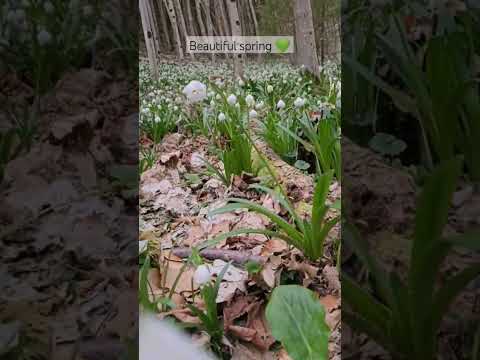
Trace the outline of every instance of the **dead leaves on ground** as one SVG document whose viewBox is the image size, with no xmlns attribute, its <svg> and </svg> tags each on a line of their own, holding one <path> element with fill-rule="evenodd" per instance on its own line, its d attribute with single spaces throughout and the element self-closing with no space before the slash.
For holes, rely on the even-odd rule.
<svg viewBox="0 0 480 360">
<path fill-rule="evenodd" d="M 269 229 L 272 225 L 267 217 L 254 213 L 240 210 L 231 213 L 209 216 L 210 211 L 224 205 L 226 198 L 233 196 L 246 198 L 261 204 L 282 217 L 286 213 L 270 195 L 260 195 L 249 190 L 247 186 L 259 180 L 251 177 L 235 177 L 232 187 L 226 188 L 220 181 L 205 173 L 203 158 L 208 157 L 208 140 L 201 138 L 187 138 L 178 134 L 166 135 L 159 149 L 161 155 L 157 164 L 142 174 L 140 195 L 142 220 L 143 228 L 140 239 L 157 244 L 151 248 L 160 249 L 153 254 L 164 267 L 152 269 L 150 274 L 152 298 L 166 297 L 175 284 L 172 301 L 174 307 L 160 314 L 161 317 L 174 317 L 178 322 L 200 325 L 198 320 L 185 305 L 191 302 L 201 309 L 205 309 L 193 280 L 194 268 L 189 266 L 185 268 L 184 261 L 171 253 L 172 249 L 195 247 L 220 234 L 243 228 Z M 246 270 L 245 263 L 234 263 L 230 265 L 220 286 L 216 301 L 223 318 L 225 334 L 232 344 L 228 345 L 233 359 L 239 360 L 260 359 L 290 359 L 284 350 L 274 352 L 271 347 L 275 342 L 267 325 L 264 314 L 269 293 L 281 283 L 287 281 L 299 283 L 316 291 L 326 310 L 327 322 L 332 331 L 338 331 L 339 327 L 341 306 L 338 273 L 328 257 L 316 263 L 306 260 L 298 250 L 293 249 L 283 240 L 262 235 L 251 234 L 233 237 L 217 243 L 213 249 L 218 250 L 220 255 L 210 260 L 212 272 L 215 276 L 224 268 L 227 259 L 221 256 L 221 251 L 245 254 L 262 258 L 259 270 L 249 274 Z M 308 216 L 311 200 L 312 180 L 302 174 L 304 180 L 300 179 L 298 172 L 282 168 L 281 172 L 295 176 L 297 184 L 306 184 L 301 188 L 286 181 L 302 217 Z M 340 186 L 331 186 L 330 203 L 340 197 Z M 209 339 L 201 333 L 194 333 L 194 339 L 205 345 Z M 331 240 L 327 246 L 334 246 Z"/>
</svg>

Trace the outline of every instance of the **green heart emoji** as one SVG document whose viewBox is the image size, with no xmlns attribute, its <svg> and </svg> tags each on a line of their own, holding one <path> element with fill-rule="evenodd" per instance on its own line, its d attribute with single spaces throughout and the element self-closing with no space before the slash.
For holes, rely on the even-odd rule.
<svg viewBox="0 0 480 360">
<path fill-rule="evenodd" d="M 290 45 L 290 41 L 287 39 L 277 39 L 275 43 L 276 48 L 282 53 L 286 52 L 288 49 Z"/>
</svg>

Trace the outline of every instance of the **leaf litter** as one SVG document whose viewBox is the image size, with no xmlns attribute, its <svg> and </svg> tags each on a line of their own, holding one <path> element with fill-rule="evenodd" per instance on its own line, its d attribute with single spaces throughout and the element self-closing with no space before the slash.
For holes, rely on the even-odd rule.
<svg viewBox="0 0 480 360">
<path fill-rule="evenodd" d="M 234 196 L 252 200 L 281 215 L 282 209 L 278 203 L 268 195 L 261 196 L 248 190 L 247 181 L 251 183 L 252 179 L 235 178 L 231 186 L 227 187 L 220 181 L 207 175 L 203 159 L 215 162 L 216 158 L 208 159 L 208 141 L 202 137 L 187 138 L 177 133 L 166 135 L 157 150 L 162 155 L 153 167 L 142 174 L 140 182 L 140 212 L 143 225 L 139 232 L 143 247 L 162 249 L 156 256 L 165 257 L 165 252 L 170 251 L 173 257 L 181 261 L 168 261 L 168 269 L 154 269 L 155 276 L 152 280 L 152 296 L 165 297 L 175 284 L 175 308 L 159 313 L 162 318 L 172 317 L 181 323 L 199 325 L 199 319 L 194 316 L 186 305 L 192 303 L 202 306 L 197 287 L 193 283 L 194 268 L 182 269 L 184 263 L 180 260 L 191 255 L 190 249 L 200 245 L 220 234 L 243 228 L 268 229 L 271 224 L 265 216 L 243 210 L 209 217 L 209 212 L 226 204 L 226 198 Z M 341 309 L 339 281 L 333 257 L 327 255 L 333 254 L 334 239 L 338 239 L 339 229 L 337 225 L 327 241 L 326 255 L 318 262 L 310 262 L 298 251 L 289 247 L 284 240 L 254 234 L 231 237 L 215 244 L 213 248 L 203 250 L 204 260 L 210 263 L 213 275 L 218 274 L 229 260 L 235 262 L 229 266 L 220 286 L 216 301 L 221 310 L 223 321 L 232 359 L 289 359 L 284 350 L 273 346 L 275 342 L 265 319 L 265 305 L 271 291 L 283 281 L 296 282 L 314 290 L 326 310 L 326 321 L 331 330 L 330 343 L 330 359 L 340 354 L 340 315 Z M 298 207 L 308 207 L 312 199 L 313 187 L 311 177 L 285 163 L 264 146 L 266 153 Z M 251 257 L 256 260 L 261 259 L 259 272 L 249 273 L 245 265 Z M 340 198 L 340 186 L 334 184 L 330 190 L 329 202 L 333 203 Z M 191 339 L 207 346 L 209 339 L 199 332 L 194 332 Z"/>
</svg>

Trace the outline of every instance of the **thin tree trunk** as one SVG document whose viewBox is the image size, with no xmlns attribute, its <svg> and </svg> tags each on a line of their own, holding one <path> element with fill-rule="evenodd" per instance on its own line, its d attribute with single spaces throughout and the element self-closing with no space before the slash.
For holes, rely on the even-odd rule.
<svg viewBox="0 0 480 360">
<path fill-rule="evenodd" d="M 242 36 L 242 32 L 237 3 L 238 5 L 238 0 L 227 0 L 227 7 L 230 20 L 230 23 L 232 31 L 232 36 Z M 234 54 L 234 75 L 235 79 L 239 78 L 243 78 L 244 66 L 244 54 Z"/>
<path fill-rule="evenodd" d="M 155 47 L 157 57 L 160 53 L 160 37 L 158 29 L 159 29 L 159 25 L 155 10 L 155 6 L 154 5 L 153 0 L 148 0 L 147 3 L 150 18 L 151 24 L 153 31 L 153 36 Z"/>
<path fill-rule="evenodd" d="M 165 41 L 165 45 L 169 52 L 172 48 L 172 42 L 170 37 L 170 33 L 167 19 L 165 15 L 164 7 L 163 1 L 161 0 L 157 0 L 157 5 L 159 10 L 160 16 L 160 20 L 162 25 L 162 29 Z"/>
<path fill-rule="evenodd" d="M 294 0 L 295 29 L 296 37 L 296 63 L 299 65 L 304 65 L 308 71 L 318 77 L 319 75 L 319 64 L 316 44 L 314 27 L 313 23 L 311 3 L 310 0 Z"/>
<path fill-rule="evenodd" d="M 140 0 L 139 3 L 142 27 L 144 35 L 147 50 L 147 54 L 151 71 L 152 76 L 156 78 L 158 77 L 157 54 L 156 52 L 154 36 L 153 32 L 157 30 L 152 28 L 151 19 L 149 12 L 151 9 L 148 5 L 148 0 Z"/>
<path fill-rule="evenodd" d="M 173 29 L 175 46 L 178 55 L 180 59 L 183 59 L 184 55 L 178 26 L 173 0 L 164 0 L 165 7 L 167 8 L 168 15 Z"/>
<path fill-rule="evenodd" d="M 218 4 L 218 7 L 220 11 L 223 24 L 223 25 L 225 29 L 225 34 L 223 35 L 227 36 L 231 35 L 231 30 L 229 20 L 225 6 L 225 4 L 224 0 L 220 0 Z"/>
<path fill-rule="evenodd" d="M 211 14 L 210 0 L 203 0 L 203 2 L 205 10 L 207 26 L 207 35 L 209 36 L 213 36 L 213 32 L 214 32 L 213 28 L 213 24 Z M 211 59 L 214 63 L 215 61 L 215 54 L 211 54 Z"/>
<path fill-rule="evenodd" d="M 188 31 L 190 36 L 194 36 L 196 35 L 196 31 L 193 18 L 191 5 L 190 0 L 185 0 L 185 7 L 186 5 L 188 23 L 187 24 L 189 27 Z"/>
<path fill-rule="evenodd" d="M 199 26 L 200 32 L 200 36 L 205 36 L 207 33 L 203 19 L 202 15 L 201 8 L 200 0 L 194 0 L 195 2 L 196 13 L 197 19 Z"/>
<path fill-rule="evenodd" d="M 326 28 L 325 24 L 327 20 L 326 19 L 326 6 L 325 1 L 322 5 L 322 9 L 321 28 L 320 47 L 321 49 L 321 57 L 320 62 L 323 67 L 325 60 L 326 45 L 325 41 L 326 33 Z"/>
<path fill-rule="evenodd" d="M 179 0 L 173 0 L 174 2 L 176 12 L 177 16 L 177 20 L 179 21 L 180 26 L 180 30 L 181 36 L 180 36 L 182 44 L 186 44 L 187 33 L 187 29 L 184 16 L 183 14 L 183 10 Z M 189 54 L 192 59 L 194 58 L 194 54 L 191 53 Z"/>
<path fill-rule="evenodd" d="M 258 22 L 255 10 L 255 7 L 253 3 L 253 0 L 248 0 L 250 9 L 253 22 L 254 28 L 254 35 L 258 35 L 259 34 L 258 27 Z"/>
</svg>

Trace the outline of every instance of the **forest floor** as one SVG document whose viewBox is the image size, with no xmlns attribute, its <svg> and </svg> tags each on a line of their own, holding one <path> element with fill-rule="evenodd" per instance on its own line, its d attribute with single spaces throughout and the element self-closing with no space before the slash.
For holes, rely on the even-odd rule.
<svg viewBox="0 0 480 360">
<path fill-rule="evenodd" d="M 145 266 L 145 255 L 151 258 L 147 269 L 150 299 L 156 299 L 158 317 L 172 319 L 183 327 L 187 326 L 194 343 L 211 349 L 211 336 L 189 307 L 191 303 L 203 311 L 207 308 L 195 280 L 195 265 L 190 262 L 192 251 L 220 235 L 236 230 L 250 228 L 269 230 L 275 226 L 269 218 L 256 212 L 242 209 L 215 215 L 209 214 L 214 210 L 225 206 L 230 198 L 246 199 L 262 206 L 288 221 L 288 214 L 274 196 L 251 189 L 253 185 L 265 182 L 261 174 L 254 175 L 246 173 L 234 176 L 231 184 L 226 184 L 211 171 L 211 166 L 222 170 L 222 162 L 212 148 L 213 138 L 192 131 L 181 123 L 156 144 L 143 130 L 141 134 L 141 154 L 154 153 L 155 161 L 140 176 L 140 254 Z M 329 330 L 328 359 L 340 359 L 341 293 L 337 261 L 340 225 L 338 223 L 327 236 L 322 257 L 315 261 L 308 260 L 303 253 L 280 238 L 258 234 L 241 234 L 221 239 L 200 252 L 204 262 L 209 265 L 213 275 L 218 275 L 228 261 L 232 261 L 220 285 L 216 301 L 223 329 L 220 357 L 235 359 L 290 359 L 286 351 L 273 336 L 265 315 L 265 310 L 273 290 L 280 285 L 295 284 L 312 290 L 325 311 L 325 321 Z M 261 136 L 255 136 L 255 144 L 269 163 L 299 215 L 305 219 L 309 219 L 312 207 L 315 175 L 285 162 L 278 154 L 273 151 Z M 164 77 L 162 93 L 156 95 L 179 100 L 179 91 L 191 78 L 180 75 L 170 75 L 169 79 L 181 76 L 173 87 Z M 327 204 L 331 205 L 340 200 L 341 186 L 335 179 L 329 186 Z M 247 80 L 247 89 L 236 89 L 239 99 L 250 91 L 254 93 L 257 101 L 262 95 L 255 91 L 255 86 L 263 87 L 266 83 Z M 217 71 L 209 74 L 209 79 L 225 79 L 228 66 L 217 64 Z M 283 84 L 281 72 L 287 70 L 281 65 L 273 75 L 267 79 L 278 89 L 278 83 Z M 305 95 L 313 111 L 320 97 L 310 88 Z M 202 71 L 211 72 L 213 68 L 201 69 L 196 65 L 189 65 L 193 77 L 202 78 Z M 301 93 L 302 86 L 295 83 L 293 93 L 285 102 L 291 102 Z M 268 66 L 254 65 L 254 73 L 269 73 Z M 339 210 L 330 207 L 326 218 L 331 219 L 339 215 Z M 172 69 L 173 74 L 180 74 L 184 68 L 169 65 L 164 69 Z M 152 106 L 146 95 L 141 101 L 144 107 Z M 140 84 L 141 94 L 153 91 L 151 82 L 148 91 Z M 289 68 L 286 73 L 298 74 L 297 70 Z M 177 101 L 175 106 L 184 106 Z"/>
</svg>

